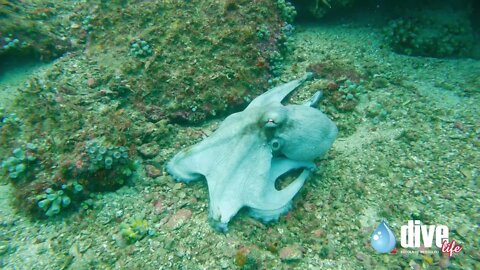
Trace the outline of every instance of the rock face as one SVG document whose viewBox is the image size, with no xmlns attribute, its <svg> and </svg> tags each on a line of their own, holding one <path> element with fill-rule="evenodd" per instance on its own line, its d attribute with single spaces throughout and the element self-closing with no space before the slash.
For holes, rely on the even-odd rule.
<svg viewBox="0 0 480 270">
<path fill-rule="evenodd" d="M 126 174 L 133 174 L 133 167 L 117 171 L 115 165 L 93 171 L 93 177 L 82 177 L 90 171 L 88 167 L 93 159 L 85 156 L 84 145 L 95 138 L 107 147 L 126 147 L 131 158 L 137 154 L 144 159 L 158 158 L 152 164 L 163 162 L 162 152 L 173 144 L 184 144 L 186 139 L 175 136 L 182 128 L 174 123 L 201 124 L 204 120 L 244 108 L 253 97 L 259 95 L 271 79 L 270 62 L 274 59 L 281 65 L 277 55 L 290 53 L 283 44 L 291 27 L 284 28 L 285 22 L 274 2 L 269 0 L 249 1 L 142 1 L 138 2 L 112 1 L 79 2 L 73 5 L 68 1 L 49 2 L 28 0 L 24 1 L 0 1 L 0 73 L 34 61 L 33 69 L 38 69 L 36 62 L 57 59 L 54 64 L 41 67 L 42 71 L 24 82 L 17 82 L 22 91 L 11 91 L 16 95 L 7 95 L 13 100 L 0 107 L 2 135 L 0 139 L 0 157 L 11 155 L 13 148 L 18 147 L 20 141 L 30 142 L 34 138 L 42 153 L 35 162 L 42 165 L 44 160 L 55 160 L 53 164 L 31 170 L 27 167 L 29 178 L 28 185 L 15 185 L 17 198 L 26 198 L 18 201 L 18 207 L 30 213 L 39 213 L 36 196 L 44 194 L 47 187 L 73 186 L 73 180 L 81 181 L 85 188 L 85 193 L 98 190 L 113 190 L 126 183 Z M 71 208 L 81 203 L 87 196 L 72 198 Z M 60 147 L 45 147 L 53 136 Z M 149 176 L 154 177 L 160 173 L 148 167 Z M 264 30 L 261 38 L 257 33 L 260 28 Z M 24 173 L 23 165 L 19 165 L 19 172 Z"/>
<path fill-rule="evenodd" d="M 26 3 L 13 1 L 2 1 L 0 4 L 0 72 L 2 70 L 4 63 L 11 62 L 20 63 L 19 59 L 34 61 L 49 61 L 59 57 L 66 52 L 72 50 L 74 46 L 72 46 L 71 40 L 65 37 L 65 33 L 58 31 L 52 31 L 52 22 L 48 21 L 45 17 L 50 17 L 59 16 L 59 11 L 55 8 L 41 10 L 40 8 L 36 9 L 30 3 Z M 63 6 L 60 2 L 59 6 Z M 43 13 L 44 15 L 38 14 Z"/>
<path fill-rule="evenodd" d="M 337 134 L 337 129 L 334 123 L 321 112 L 311 106 L 317 103 L 321 95 L 319 91 L 303 105 L 281 105 L 282 100 L 311 76 L 307 74 L 303 78 L 286 83 L 270 90 L 253 100 L 244 111 L 230 115 L 211 136 L 198 144 L 178 153 L 167 165 L 167 171 L 180 181 L 189 182 L 205 177 L 208 183 L 210 199 L 209 215 L 217 229 L 225 231 L 230 220 L 242 207 L 249 207 L 251 216 L 266 222 L 275 220 L 291 208 L 291 200 L 297 193 L 315 165 L 312 160 L 325 154 L 331 146 Z M 282 175 L 294 169 L 304 169 L 297 179 L 280 191 L 275 188 L 275 181 Z"/>
<path fill-rule="evenodd" d="M 110 54 L 114 50 L 127 47 L 129 56 L 127 60 L 116 55 L 122 55 L 122 51 L 115 51 L 115 61 L 119 61 L 118 68 L 106 81 L 110 90 L 127 94 L 133 93 L 129 89 L 142 89 L 138 93 L 147 97 L 141 102 L 158 109 L 157 117 L 181 124 L 198 124 L 207 119 L 246 107 L 245 97 L 252 99 L 261 92 L 270 77 L 269 63 L 275 53 L 280 51 L 280 40 L 284 36 L 282 28 L 284 21 L 278 13 L 274 1 L 261 0 L 257 2 L 245 1 L 192 2 L 186 1 L 143 1 L 139 4 L 127 3 L 120 7 L 106 4 L 95 18 L 95 25 L 113 24 L 113 28 L 95 29 L 95 42 L 98 47 L 106 48 L 105 53 Z M 121 19 L 117 19 L 117 8 L 128 10 L 129 16 Z M 268 35 L 263 38 L 258 37 L 257 30 L 261 27 L 268 29 Z M 125 24 L 138 26 L 138 28 L 124 28 Z M 136 46 L 147 47 L 146 51 L 138 50 Z M 140 79 L 138 72 L 144 72 Z"/>
</svg>

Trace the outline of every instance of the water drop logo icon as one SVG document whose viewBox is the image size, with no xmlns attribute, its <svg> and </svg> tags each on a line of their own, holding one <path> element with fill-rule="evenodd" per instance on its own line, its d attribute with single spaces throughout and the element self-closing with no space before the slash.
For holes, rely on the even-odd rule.
<svg viewBox="0 0 480 270">
<path fill-rule="evenodd" d="M 379 225 L 375 230 L 371 237 L 371 244 L 374 249 L 378 252 L 381 253 L 388 253 L 392 251 L 395 247 L 396 245 L 396 239 L 392 231 L 384 220 Z"/>
</svg>

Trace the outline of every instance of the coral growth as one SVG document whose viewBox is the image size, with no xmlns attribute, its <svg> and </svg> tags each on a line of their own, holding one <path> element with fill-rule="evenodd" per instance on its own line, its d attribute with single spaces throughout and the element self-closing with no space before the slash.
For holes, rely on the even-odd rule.
<svg viewBox="0 0 480 270">
<path fill-rule="evenodd" d="M 277 0 L 276 3 L 276 4 L 280 11 L 280 13 L 283 19 L 287 22 L 293 22 L 294 19 L 297 14 L 295 7 L 288 1 L 284 0 Z"/>
<path fill-rule="evenodd" d="M 51 188 L 47 188 L 44 193 L 36 196 L 37 205 L 40 209 L 44 211 L 45 216 L 50 217 L 56 215 L 60 213 L 62 209 L 69 207 L 71 203 L 73 198 L 80 196 L 83 190 L 83 186 L 75 182 L 69 185 L 62 185 L 60 190 L 54 190 Z"/>
<path fill-rule="evenodd" d="M 38 173 L 43 170 L 43 166 L 41 160 L 43 150 L 39 149 L 37 144 L 31 143 L 22 144 L 17 141 L 16 146 L 7 157 L 7 154 L 1 162 L 1 168 L 0 175 L 5 176 L 3 180 L 9 181 L 15 188 L 21 188 L 34 182 L 37 178 Z"/>
<path fill-rule="evenodd" d="M 129 244 L 135 243 L 136 242 L 142 239 L 149 234 L 153 234 L 153 231 L 149 228 L 148 223 L 146 220 L 140 219 L 133 219 L 132 221 L 128 222 L 122 223 L 120 227 L 120 234 L 123 239 Z"/>
<path fill-rule="evenodd" d="M 393 1 L 384 6 L 392 13 L 390 22 L 384 29 L 385 41 L 392 50 L 398 53 L 409 55 L 417 56 L 440 57 L 479 57 L 478 44 L 479 38 L 475 25 L 475 1 L 467 0 L 458 1 L 454 0 L 447 0 L 443 1 Z"/>
<path fill-rule="evenodd" d="M 75 179 L 90 191 L 96 191 L 113 190 L 123 185 L 131 177 L 139 165 L 131 159 L 128 152 L 128 148 L 121 146 L 113 146 L 98 142 L 98 140 L 91 140 L 86 143 L 84 148 L 79 150 L 72 162 L 66 162 L 61 165 L 61 179 Z"/>
<path fill-rule="evenodd" d="M 19 147 L 13 149 L 12 155 L 7 158 L 1 162 L 2 171 L 3 175 L 6 175 L 11 181 L 15 183 L 27 181 L 32 180 L 33 176 L 32 174 L 34 170 L 35 166 L 37 151 L 37 146 L 32 143 L 27 143 L 25 150 Z"/>
<path fill-rule="evenodd" d="M 135 39 L 130 45 L 130 52 L 129 50 L 130 55 L 132 55 L 138 57 L 146 57 L 152 55 L 153 51 L 150 45 L 144 40 L 140 39 Z"/>
<path fill-rule="evenodd" d="M 440 18 L 438 14 L 435 16 L 428 16 L 408 17 L 392 20 L 384 30 L 386 41 L 394 51 L 402 54 L 411 55 L 435 57 L 464 57 L 472 55 L 473 48 L 476 44 L 474 34 L 467 17 L 456 14 L 443 15 Z"/>
<path fill-rule="evenodd" d="M 338 61 L 328 60 L 329 61 L 320 62 L 312 64 L 307 67 L 307 70 L 313 72 L 320 81 L 321 88 L 325 89 L 324 94 L 327 100 L 328 104 L 333 104 L 338 111 L 343 112 L 352 111 L 358 103 L 357 95 L 366 91 L 363 85 L 363 81 L 364 75 L 356 69 L 343 63 Z"/>
</svg>

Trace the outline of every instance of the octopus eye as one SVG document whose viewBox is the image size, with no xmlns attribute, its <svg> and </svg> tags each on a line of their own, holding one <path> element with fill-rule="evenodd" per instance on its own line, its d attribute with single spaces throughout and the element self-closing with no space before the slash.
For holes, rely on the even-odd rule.
<svg viewBox="0 0 480 270">
<path fill-rule="evenodd" d="M 272 128 L 277 126 L 278 125 L 275 121 L 274 119 L 271 118 L 267 119 L 267 120 L 265 124 L 265 127 L 272 127 Z"/>
<path fill-rule="evenodd" d="M 261 120 L 262 124 L 267 128 L 273 128 L 277 127 L 283 123 L 286 119 L 286 112 L 284 108 L 282 107 L 277 107 L 265 112 L 262 117 Z"/>
</svg>

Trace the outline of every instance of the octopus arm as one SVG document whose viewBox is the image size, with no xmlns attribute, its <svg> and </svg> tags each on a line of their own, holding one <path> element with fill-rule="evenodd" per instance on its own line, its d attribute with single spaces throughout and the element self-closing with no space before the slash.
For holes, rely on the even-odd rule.
<svg viewBox="0 0 480 270">
<path fill-rule="evenodd" d="M 280 85 L 269 90 L 252 101 L 247 108 L 247 109 L 255 107 L 261 107 L 277 103 L 281 103 L 289 93 L 293 91 L 307 80 L 312 78 L 312 73 L 306 73 L 302 78 L 288 82 L 284 84 Z"/>
<path fill-rule="evenodd" d="M 225 227 L 230 220 L 245 204 L 246 198 L 258 193 L 259 183 L 266 182 L 269 176 L 270 162 L 272 157 L 270 149 L 259 141 L 255 135 L 250 134 L 243 136 L 236 141 L 231 143 L 222 151 L 218 153 L 213 153 L 215 158 L 214 165 L 211 170 L 205 172 L 205 177 L 207 180 L 210 200 L 209 215 L 211 220 L 226 225 L 214 227 Z"/>
<path fill-rule="evenodd" d="M 273 158 L 271 162 L 271 167 L 268 179 L 262 187 L 262 193 L 258 196 L 254 197 L 249 201 L 248 206 L 256 209 L 265 210 L 272 210 L 279 209 L 287 205 L 298 192 L 303 185 L 306 179 L 309 175 L 311 169 L 315 168 L 315 164 L 313 162 L 292 160 L 287 158 Z M 275 183 L 278 178 L 289 171 L 300 168 L 305 168 L 303 171 L 295 180 L 282 190 L 277 190 L 275 187 Z"/>
<path fill-rule="evenodd" d="M 228 149 L 232 149 L 241 139 L 238 135 L 241 131 L 246 129 L 248 125 L 252 125 L 252 121 L 246 121 L 250 119 L 243 117 L 242 112 L 231 115 L 225 119 L 217 130 L 209 137 L 199 143 L 179 152 L 167 163 L 166 168 L 169 173 L 178 181 L 189 182 L 200 179 L 204 176 L 222 161 L 229 153 Z"/>
</svg>

